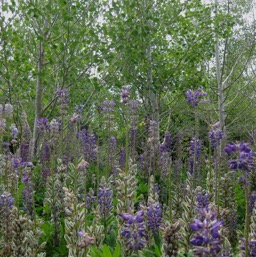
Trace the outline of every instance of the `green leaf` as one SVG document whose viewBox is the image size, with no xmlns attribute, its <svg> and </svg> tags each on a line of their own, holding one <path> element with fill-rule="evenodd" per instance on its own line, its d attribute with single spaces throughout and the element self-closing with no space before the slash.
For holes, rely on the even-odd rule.
<svg viewBox="0 0 256 257">
<path fill-rule="evenodd" d="M 119 243 L 118 243 L 113 254 L 113 257 L 119 257 L 121 253 L 121 247 Z"/>
<path fill-rule="evenodd" d="M 112 254 L 109 248 L 106 244 L 104 244 L 103 249 L 103 256 L 106 257 L 112 257 Z"/>
</svg>

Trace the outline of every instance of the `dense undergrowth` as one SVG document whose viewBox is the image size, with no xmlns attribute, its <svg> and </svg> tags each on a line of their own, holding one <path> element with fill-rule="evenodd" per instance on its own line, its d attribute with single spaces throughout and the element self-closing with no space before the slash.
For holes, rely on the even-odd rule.
<svg viewBox="0 0 256 257">
<path fill-rule="evenodd" d="M 28 256 L 71 256 L 111 257 L 128 256 L 226 256 L 256 256 L 256 177 L 254 167 L 254 145 L 243 142 L 228 143 L 226 135 L 217 122 L 209 128 L 208 137 L 201 138 L 197 123 L 188 133 L 185 129 L 176 134 L 171 131 L 160 132 L 158 122 L 152 120 L 142 126 L 137 114 L 140 102 L 129 98 L 129 87 L 122 88 L 121 97 L 126 128 L 122 134 L 116 137 L 118 128 L 115 122 L 115 102 L 107 99 L 101 105 L 102 125 L 102 134 L 95 134 L 89 127 L 85 128 L 81 126 L 82 115 L 78 110 L 72 115 L 68 116 L 68 91 L 60 88 L 57 92 L 60 116 L 52 119 L 42 118 L 37 121 L 39 133 L 35 145 L 32 141 L 30 128 L 25 112 L 22 117 L 22 123 L 17 130 L 13 120 L 13 108 L 10 104 L 0 105 L 0 130 L 2 143 L 0 159 L 1 171 L 0 223 L 1 227 L 1 256 L 11 256 L 15 257 Z M 186 95 L 189 109 L 195 110 L 206 95 L 198 89 L 196 92 L 188 91 Z M 144 129 L 144 134 L 139 131 Z"/>
</svg>

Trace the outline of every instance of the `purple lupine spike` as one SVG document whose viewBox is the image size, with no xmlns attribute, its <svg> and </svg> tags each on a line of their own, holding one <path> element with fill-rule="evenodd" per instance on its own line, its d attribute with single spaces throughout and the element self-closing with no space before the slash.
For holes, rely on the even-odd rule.
<svg viewBox="0 0 256 257">
<path fill-rule="evenodd" d="M 166 150 L 166 151 L 171 152 L 173 147 L 173 141 L 172 134 L 169 132 L 168 131 L 165 135 L 164 143 Z"/>
<path fill-rule="evenodd" d="M 0 118 L 0 134 L 4 133 L 6 128 L 6 119 L 2 118 Z"/>
<path fill-rule="evenodd" d="M 69 92 L 68 88 L 62 88 L 64 89 L 58 88 L 57 91 L 57 95 L 58 99 L 57 101 L 62 104 L 68 104 L 69 102 Z"/>
<path fill-rule="evenodd" d="M 2 194 L 0 197 L 0 207 L 1 211 L 3 209 L 7 210 L 5 209 L 11 210 L 14 204 L 14 199 L 10 193 L 4 193 L 6 194 Z"/>
<path fill-rule="evenodd" d="M 18 130 L 14 124 L 13 123 L 10 127 L 11 133 L 10 131 L 10 136 L 14 138 L 17 138 L 18 132 Z"/>
<path fill-rule="evenodd" d="M 10 150 L 10 145 L 12 145 L 8 142 L 2 142 L 2 144 L 3 152 L 8 153 Z"/>
<path fill-rule="evenodd" d="M 149 205 L 146 213 L 147 215 L 148 228 L 153 232 L 158 232 L 161 224 L 162 216 L 162 209 L 160 204 L 159 203 L 156 203 Z"/>
<path fill-rule="evenodd" d="M 27 170 L 26 171 L 25 169 L 24 174 L 22 178 L 22 181 L 25 187 L 24 188 L 22 191 L 22 196 L 23 208 L 26 213 L 31 216 L 33 216 L 33 210 L 34 212 L 33 205 L 33 185 Z"/>
<path fill-rule="evenodd" d="M 20 157 L 22 158 L 22 162 L 28 162 L 29 160 L 29 144 L 24 142 L 23 141 L 20 145 Z"/>
<path fill-rule="evenodd" d="M 249 242 L 249 248 L 248 257 L 256 257 L 256 240 L 254 239 L 250 239 Z M 246 242 L 245 238 L 242 238 L 241 241 L 240 249 L 241 249 L 243 253 L 245 253 L 246 243 Z"/>
<path fill-rule="evenodd" d="M 194 250 L 194 254 L 197 256 L 207 256 L 212 257 L 217 256 L 219 252 L 220 254 L 221 248 L 221 244 L 223 243 L 223 239 L 220 234 L 220 233 L 222 226 L 222 222 L 216 219 L 217 215 L 215 211 L 208 209 L 210 210 L 204 209 L 200 209 L 199 212 L 201 214 L 202 220 L 196 219 L 193 221 L 195 222 L 190 225 L 191 230 L 195 232 L 194 236 L 191 240 L 190 243 L 195 246 Z"/>
<path fill-rule="evenodd" d="M 91 187 L 88 193 L 87 192 L 86 201 L 86 207 L 88 208 L 92 208 L 93 203 L 97 202 L 96 201 L 96 196 L 94 196 L 93 188 L 92 190 Z"/>
<path fill-rule="evenodd" d="M 126 151 L 125 147 L 123 147 L 120 149 L 119 156 L 119 165 L 121 169 L 124 169 L 126 164 Z"/>
<path fill-rule="evenodd" d="M 132 115 L 136 115 L 138 110 L 139 105 L 139 101 L 135 100 L 130 100 L 132 101 L 128 101 L 130 102 L 128 103 L 130 107 L 130 112 Z"/>
<path fill-rule="evenodd" d="M 4 107 L 4 112 L 6 116 L 7 117 L 11 117 L 13 113 L 13 106 L 11 104 L 7 103 L 6 103 Z"/>
<path fill-rule="evenodd" d="M 236 159 L 233 159 L 228 161 L 229 167 L 232 170 L 236 170 L 236 169 L 248 171 L 253 169 L 254 167 L 254 153 L 250 148 L 248 144 L 243 142 L 239 144 L 232 143 L 234 144 L 227 144 L 226 148 L 223 150 L 229 155 L 233 154 Z"/>
<path fill-rule="evenodd" d="M 129 86 L 123 86 L 121 90 L 121 99 L 122 103 L 126 104 L 128 103 L 128 99 L 130 95 L 129 90 L 130 90 Z"/>
<path fill-rule="evenodd" d="M 205 93 L 201 90 L 203 89 L 197 89 L 197 90 L 193 92 L 192 90 L 188 90 L 186 93 L 186 101 L 189 103 L 191 103 L 192 107 L 193 108 L 197 106 L 199 102 L 200 98 L 205 97 L 203 96 L 207 96 L 207 93 Z"/>
<path fill-rule="evenodd" d="M 106 98 L 103 102 L 103 106 L 102 110 L 106 113 L 110 113 L 114 112 L 114 111 L 113 107 L 115 106 L 115 102 L 114 101 L 110 101 L 107 99 Z"/>
<path fill-rule="evenodd" d="M 42 175 L 43 181 L 46 181 L 47 179 L 50 175 L 50 173 L 51 173 L 49 168 L 45 167 L 43 167 L 42 171 Z"/>
<path fill-rule="evenodd" d="M 201 142 L 198 138 L 196 144 L 195 146 L 195 139 L 193 137 L 190 142 L 190 154 L 193 155 L 195 154 L 195 147 L 196 145 L 196 155 L 198 159 L 200 156 L 202 147 L 201 146 Z"/>
<path fill-rule="evenodd" d="M 255 208 L 256 196 L 256 191 L 253 191 L 250 196 L 250 213 L 252 213 L 254 206 Z"/>
<path fill-rule="evenodd" d="M 42 155 L 42 161 L 45 162 L 46 162 L 50 160 L 51 152 L 50 145 L 47 141 L 46 143 L 45 141 Z"/>
<path fill-rule="evenodd" d="M 92 162 L 96 160 L 97 152 L 97 143 L 95 134 L 89 134 L 83 129 L 80 133 L 80 137 L 81 143 L 84 148 L 84 155 L 85 159 L 91 163 Z"/>
<path fill-rule="evenodd" d="M 107 156 L 109 163 L 109 164 L 111 167 L 112 169 L 113 167 L 113 165 L 115 161 L 116 151 L 117 146 L 117 142 L 116 137 L 113 136 L 109 138 L 109 143 L 108 150 L 109 152 Z"/>
<path fill-rule="evenodd" d="M 209 137 L 211 144 L 212 147 L 215 148 L 216 148 L 218 144 L 221 140 L 221 139 L 225 138 L 225 134 L 222 130 L 218 129 L 214 129 L 216 130 L 211 130 L 209 133 Z"/>
<path fill-rule="evenodd" d="M 120 214 L 123 219 L 124 223 L 124 227 L 121 232 L 121 236 L 124 237 L 126 246 L 129 250 L 133 251 L 142 250 L 146 245 L 146 228 L 144 220 L 144 211 L 142 210 L 140 211 L 139 211 L 134 215 L 127 213 L 122 213 Z"/>
<path fill-rule="evenodd" d="M 197 204 L 197 208 L 200 209 L 204 209 L 202 208 L 208 209 L 209 203 L 209 196 L 205 190 L 203 190 L 199 192 L 196 197 Z"/>
<path fill-rule="evenodd" d="M 197 166 L 201 153 L 202 148 L 201 145 L 201 141 L 198 139 L 195 144 L 195 140 L 193 137 L 190 142 L 190 154 L 189 163 L 190 167 L 189 171 L 191 175 L 192 174 L 194 170 L 194 164 L 195 166 L 195 170 L 197 170 Z M 196 153 L 195 150 L 195 146 L 196 148 Z M 195 160 L 195 164 L 194 162 Z M 194 156 L 195 155 L 197 156 Z"/>
<path fill-rule="evenodd" d="M 45 132 L 49 130 L 49 126 L 48 119 L 46 118 L 41 118 L 36 121 L 38 130 L 39 130 L 39 134 L 42 135 L 44 135 Z"/>
<path fill-rule="evenodd" d="M 53 138 L 58 138 L 58 137 L 60 133 L 60 123 L 55 119 L 53 119 L 50 123 L 49 127 L 50 133 Z"/>
<path fill-rule="evenodd" d="M 111 213 L 112 206 L 112 202 L 113 194 L 111 189 L 108 185 L 105 180 L 104 176 L 102 180 L 101 181 L 98 191 L 98 200 L 100 212 L 101 216 L 105 219 L 109 217 Z"/>
<path fill-rule="evenodd" d="M 135 151 L 136 147 L 137 143 L 136 145 L 137 139 L 137 129 L 136 127 L 132 125 L 130 129 L 130 134 L 129 132 L 130 136 L 130 142 L 132 151 Z M 133 155 L 135 154 L 134 152 Z"/>
<path fill-rule="evenodd" d="M 12 167 L 15 169 L 17 169 L 22 166 L 22 158 L 12 158 L 11 163 L 12 161 Z"/>
</svg>

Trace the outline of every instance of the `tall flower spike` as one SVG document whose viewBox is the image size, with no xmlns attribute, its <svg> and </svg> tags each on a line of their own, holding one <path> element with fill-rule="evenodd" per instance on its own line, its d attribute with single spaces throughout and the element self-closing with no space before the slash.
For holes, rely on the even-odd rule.
<svg viewBox="0 0 256 257">
<path fill-rule="evenodd" d="M 169 224 L 166 226 L 165 226 L 163 234 L 163 242 L 162 249 L 163 257 L 165 257 L 178 256 L 179 244 L 179 236 L 178 232 L 179 232 L 181 226 L 179 222 L 178 222 L 174 224 Z"/>
<path fill-rule="evenodd" d="M 18 132 L 18 130 L 14 124 L 13 123 L 10 127 L 11 133 L 10 132 L 11 137 L 16 138 L 17 138 Z"/>
<path fill-rule="evenodd" d="M 44 135 L 45 132 L 49 130 L 49 126 L 48 119 L 46 118 L 41 118 L 36 121 L 38 130 L 39 130 L 39 134 L 42 135 Z"/>
<path fill-rule="evenodd" d="M 192 90 L 188 90 L 186 93 L 186 101 L 191 104 L 193 108 L 197 106 L 199 102 L 200 98 L 205 97 L 203 96 L 207 96 L 207 93 L 204 93 L 201 89 L 197 89 L 197 90 L 193 92 Z"/>
<path fill-rule="evenodd" d="M 221 139 L 225 138 L 226 135 L 225 134 L 221 129 L 220 126 L 220 122 L 216 122 L 215 124 L 211 126 L 212 128 L 210 132 L 209 133 L 209 139 L 212 147 L 215 148 L 216 148 L 218 144 L 221 140 Z"/>
<path fill-rule="evenodd" d="M 254 153 L 251 149 L 247 143 L 240 142 L 242 143 L 238 144 L 234 144 L 236 143 L 231 144 L 227 144 L 226 148 L 223 150 L 229 155 L 234 155 L 235 159 L 228 161 L 229 166 L 231 170 L 235 170 L 238 169 L 248 171 L 253 169 L 254 167 Z"/>
<path fill-rule="evenodd" d="M 128 103 L 128 99 L 130 95 L 129 90 L 130 90 L 129 86 L 123 86 L 121 90 L 121 99 L 122 103 L 126 104 Z"/>
<path fill-rule="evenodd" d="M 147 208 L 147 213 L 146 211 L 147 216 L 147 220 L 148 228 L 153 232 L 157 233 L 161 224 L 162 216 L 162 209 L 160 204 L 158 200 L 160 198 L 159 197 L 156 186 L 155 185 L 155 180 L 153 175 L 151 175 L 150 179 L 149 190 L 149 194 Z"/>
<path fill-rule="evenodd" d="M 121 213 L 121 216 L 124 222 L 124 227 L 121 232 L 121 236 L 124 238 L 127 249 L 133 251 L 142 250 L 146 245 L 146 235 L 145 230 L 146 232 L 146 227 L 144 221 L 144 211 L 142 210 L 133 215 L 128 213 Z"/>
<path fill-rule="evenodd" d="M 216 217 L 217 215 L 215 211 L 210 208 L 209 210 L 204 209 L 200 209 L 199 212 L 202 218 L 202 220 L 196 219 L 194 221 L 190 226 L 191 229 L 195 232 L 194 236 L 190 242 L 191 244 L 195 246 L 194 252 L 196 256 L 202 257 L 200 256 L 216 257 L 221 250 L 221 245 L 223 241 L 223 239 L 221 235 L 221 232 L 222 222 L 217 220 Z"/>
<path fill-rule="evenodd" d="M 106 181 L 105 177 L 102 177 L 101 180 L 98 191 L 98 201 L 100 209 L 100 212 L 102 216 L 105 220 L 106 219 L 110 216 L 112 207 L 112 198 L 113 196 L 112 191 L 110 187 Z"/>
<path fill-rule="evenodd" d="M 6 105 L 5 103 L 4 112 L 6 116 L 6 117 L 10 118 L 12 116 L 13 112 L 13 106 L 11 104 L 7 103 Z"/>
</svg>

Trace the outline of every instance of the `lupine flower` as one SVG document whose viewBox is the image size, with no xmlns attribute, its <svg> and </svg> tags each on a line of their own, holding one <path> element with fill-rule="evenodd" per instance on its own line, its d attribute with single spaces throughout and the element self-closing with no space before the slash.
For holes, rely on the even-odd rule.
<svg viewBox="0 0 256 257">
<path fill-rule="evenodd" d="M 94 196 L 94 192 L 92 188 L 90 188 L 89 191 L 86 196 L 86 206 L 87 208 L 91 208 L 96 201 L 96 196 Z"/>
<path fill-rule="evenodd" d="M 4 112 L 6 116 L 7 117 L 11 117 L 13 113 L 13 106 L 11 104 L 7 103 L 6 105 L 5 103 Z"/>
<path fill-rule="evenodd" d="M 23 182 L 25 186 L 23 190 L 22 191 L 22 199 L 24 211 L 28 214 L 32 216 L 33 216 L 33 185 L 31 179 L 30 181 L 29 173 L 28 175 L 26 170 L 25 169 L 25 173 L 22 178 L 22 182 Z"/>
<path fill-rule="evenodd" d="M 252 213 L 254 207 L 255 209 L 256 205 L 255 207 L 256 198 L 256 192 L 254 191 L 253 191 L 250 196 L 250 213 Z"/>
<path fill-rule="evenodd" d="M 115 161 L 116 152 L 117 142 L 116 137 L 113 137 L 113 136 L 109 138 L 108 153 L 107 157 L 109 162 L 109 164 L 111 167 L 112 169 L 113 167 L 113 165 Z"/>
<path fill-rule="evenodd" d="M 130 135 L 131 147 L 133 150 L 136 145 L 137 132 L 137 128 L 136 127 L 132 125 L 130 131 Z"/>
<path fill-rule="evenodd" d="M 198 139 L 195 145 L 195 140 L 193 137 L 190 142 L 190 157 L 189 161 L 190 167 L 190 171 L 189 169 L 190 174 L 192 174 L 194 170 L 194 164 L 196 170 L 197 166 L 201 153 L 201 141 Z M 195 150 L 195 146 L 196 148 L 196 153 Z M 197 156 L 194 156 L 195 155 Z M 194 162 L 195 160 L 195 163 Z"/>
<path fill-rule="evenodd" d="M 2 194 L 0 197 L 0 210 L 5 210 L 6 212 L 6 207 L 8 210 L 12 209 L 12 208 L 14 204 L 14 199 L 10 193 L 5 193 L 7 194 Z"/>
<path fill-rule="evenodd" d="M 130 107 L 130 112 L 132 115 L 136 115 L 138 110 L 139 104 L 140 103 L 136 100 L 130 100 L 132 101 L 128 101 L 130 102 L 128 103 Z"/>
<path fill-rule="evenodd" d="M 148 128 L 149 134 L 149 140 L 148 138 L 149 142 L 155 143 L 158 138 L 157 137 L 157 122 L 153 120 L 150 120 L 149 125 L 149 130 Z"/>
<path fill-rule="evenodd" d="M 87 161 L 92 162 L 95 160 L 96 160 L 97 152 L 97 143 L 95 134 L 92 133 L 90 134 L 87 133 L 86 130 L 83 129 L 80 133 L 80 140 L 82 145 L 84 149 L 84 156 Z"/>
<path fill-rule="evenodd" d="M 78 113 L 74 113 L 69 122 L 72 124 L 73 124 L 80 120 L 81 118 L 81 117 Z"/>
<path fill-rule="evenodd" d="M 49 161 L 50 160 L 51 152 L 50 145 L 47 141 L 46 143 L 45 141 L 42 154 L 42 161 L 45 162 Z"/>
<path fill-rule="evenodd" d="M 11 137 L 16 138 L 17 138 L 18 132 L 18 130 L 14 124 L 13 123 L 10 127 L 11 133 L 10 132 Z"/>
<path fill-rule="evenodd" d="M 119 165 L 121 169 L 124 169 L 125 168 L 126 160 L 126 151 L 125 147 L 123 147 L 120 149 L 119 156 Z"/>
<path fill-rule="evenodd" d="M 195 246 L 194 252 L 196 256 L 200 256 L 201 257 L 203 256 L 216 257 L 221 250 L 221 245 L 223 241 L 222 237 L 221 236 L 221 232 L 222 222 L 217 220 L 216 217 L 217 216 L 216 212 L 210 209 L 209 210 L 203 209 L 199 209 L 199 212 L 202 218 L 202 220 L 196 219 L 194 221 L 190 226 L 191 229 L 195 232 L 194 236 L 190 242 Z"/>
<path fill-rule="evenodd" d="M 194 93 L 192 90 L 188 90 L 186 93 L 186 101 L 191 104 L 193 108 L 197 106 L 199 102 L 200 98 L 204 97 L 202 96 L 207 96 L 207 93 L 202 92 L 202 90 L 201 89 L 197 89 Z"/>
<path fill-rule="evenodd" d="M 69 102 L 69 92 L 68 88 L 62 88 L 64 89 L 58 88 L 57 91 L 57 95 L 58 99 L 57 101 L 62 104 L 68 104 Z"/>
<path fill-rule="evenodd" d="M 221 139 L 225 138 L 225 135 L 223 131 L 219 129 L 215 129 L 217 130 L 211 130 L 209 133 L 209 137 L 211 144 L 212 147 L 215 148 L 216 148 Z"/>
<path fill-rule="evenodd" d="M 29 160 L 29 144 L 27 143 L 22 142 L 20 145 L 20 157 L 22 158 L 22 162 L 28 162 Z"/>
<path fill-rule="evenodd" d="M 195 140 L 193 137 L 190 142 L 190 154 L 193 155 L 195 154 L 195 146 L 196 148 L 196 155 L 198 159 L 200 156 L 202 147 L 201 146 L 201 141 L 198 139 L 195 145 Z"/>
<path fill-rule="evenodd" d="M 124 227 L 121 232 L 121 236 L 124 237 L 126 245 L 129 250 L 135 251 L 143 249 L 146 245 L 146 232 L 145 234 L 146 229 L 144 221 L 144 211 L 142 210 L 133 215 L 128 213 L 121 213 L 121 217 L 122 217 L 124 222 Z"/>
<path fill-rule="evenodd" d="M 114 111 L 113 107 L 115 106 L 115 102 L 114 101 L 110 101 L 107 99 L 103 101 L 103 108 L 102 110 L 106 113 L 110 113 L 114 112 Z"/>
<path fill-rule="evenodd" d="M 4 118 L 0 118 L 0 135 L 2 132 L 3 134 L 6 128 L 6 120 Z"/>
<path fill-rule="evenodd" d="M 10 145 L 12 145 L 8 142 L 2 142 L 3 151 L 6 153 L 10 151 Z"/>
<path fill-rule="evenodd" d="M 58 138 L 58 137 L 60 133 L 60 123 L 55 119 L 53 119 L 50 123 L 49 127 L 50 133 L 53 138 Z"/>
<path fill-rule="evenodd" d="M 161 224 L 162 216 L 162 212 L 161 205 L 157 202 L 153 204 L 150 204 L 150 206 L 148 206 L 146 214 L 147 214 L 147 218 L 148 226 L 149 229 L 154 232 L 158 232 Z"/>
<path fill-rule="evenodd" d="M 226 148 L 223 150 L 229 155 L 233 155 L 237 158 L 229 161 L 228 162 L 229 166 L 231 170 L 235 170 L 238 169 L 248 171 L 253 169 L 254 167 L 254 153 L 250 148 L 247 143 L 240 142 L 242 143 L 238 144 L 234 144 L 236 143 L 231 144 L 227 144 Z"/>
<path fill-rule="evenodd" d="M 45 132 L 49 130 L 49 128 L 48 119 L 46 118 L 41 118 L 36 121 L 38 130 L 39 130 L 39 134 L 42 135 L 44 135 Z"/>
<path fill-rule="evenodd" d="M 106 126 L 110 129 L 111 129 L 113 125 L 113 121 L 114 115 L 113 115 L 115 103 L 114 101 L 110 101 L 107 99 L 105 100 L 104 100 L 103 104 L 103 108 L 102 108 L 104 115 L 105 121 L 104 121 Z"/>
<path fill-rule="evenodd" d="M 256 240 L 254 239 L 250 239 L 249 242 L 249 248 L 248 257 L 256 257 Z M 245 242 L 246 242 L 245 238 L 242 238 L 241 240 L 241 244 L 240 249 L 241 249 L 244 254 L 245 252 Z"/>
<path fill-rule="evenodd" d="M 83 231 L 79 231 L 78 234 L 79 238 L 80 237 L 79 241 L 77 245 L 80 248 L 87 248 L 89 246 L 94 244 L 94 238 L 89 236 L 89 235 L 82 230 Z"/>
<path fill-rule="evenodd" d="M 130 91 L 129 86 L 123 86 L 121 90 L 121 99 L 123 104 L 124 102 L 124 104 L 128 103 L 128 99 L 130 95 L 129 91 L 129 89 Z"/>
<path fill-rule="evenodd" d="M 203 190 L 199 192 L 196 197 L 197 204 L 197 208 L 200 209 L 204 209 L 204 207 L 207 211 L 208 210 L 209 200 L 209 196 L 205 190 Z"/>
<path fill-rule="evenodd" d="M 101 182 L 99 186 L 98 193 L 98 200 L 101 217 L 102 215 L 105 219 L 109 217 L 111 212 L 112 206 L 112 202 L 113 194 L 111 189 L 106 182 L 105 178 L 103 177 L 102 176 Z"/>
<path fill-rule="evenodd" d="M 59 88 L 58 90 L 57 88 L 57 100 L 59 104 L 60 102 L 60 114 L 63 115 L 67 114 L 66 108 L 68 107 L 69 99 L 69 92 L 68 88 L 62 88 L 64 89 Z"/>
<path fill-rule="evenodd" d="M 22 158 L 12 158 L 11 162 L 12 160 L 12 167 L 15 169 L 17 169 L 22 166 Z"/>
<path fill-rule="evenodd" d="M 42 177 L 45 182 L 47 178 L 50 174 L 50 169 L 46 167 L 43 167 L 42 172 Z"/>
<path fill-rule="evenodd" d="M 163 235 L 163 239 L 162 250 L 163 257 L 178 256 L 179 246 L 179 240 L 180 236 L 178 232 L 179 232 L 181 226 L 179 222 L 174 223 L 176 224 L 168 224 L 168 225 L 164 227 Z"/>
</svg>

